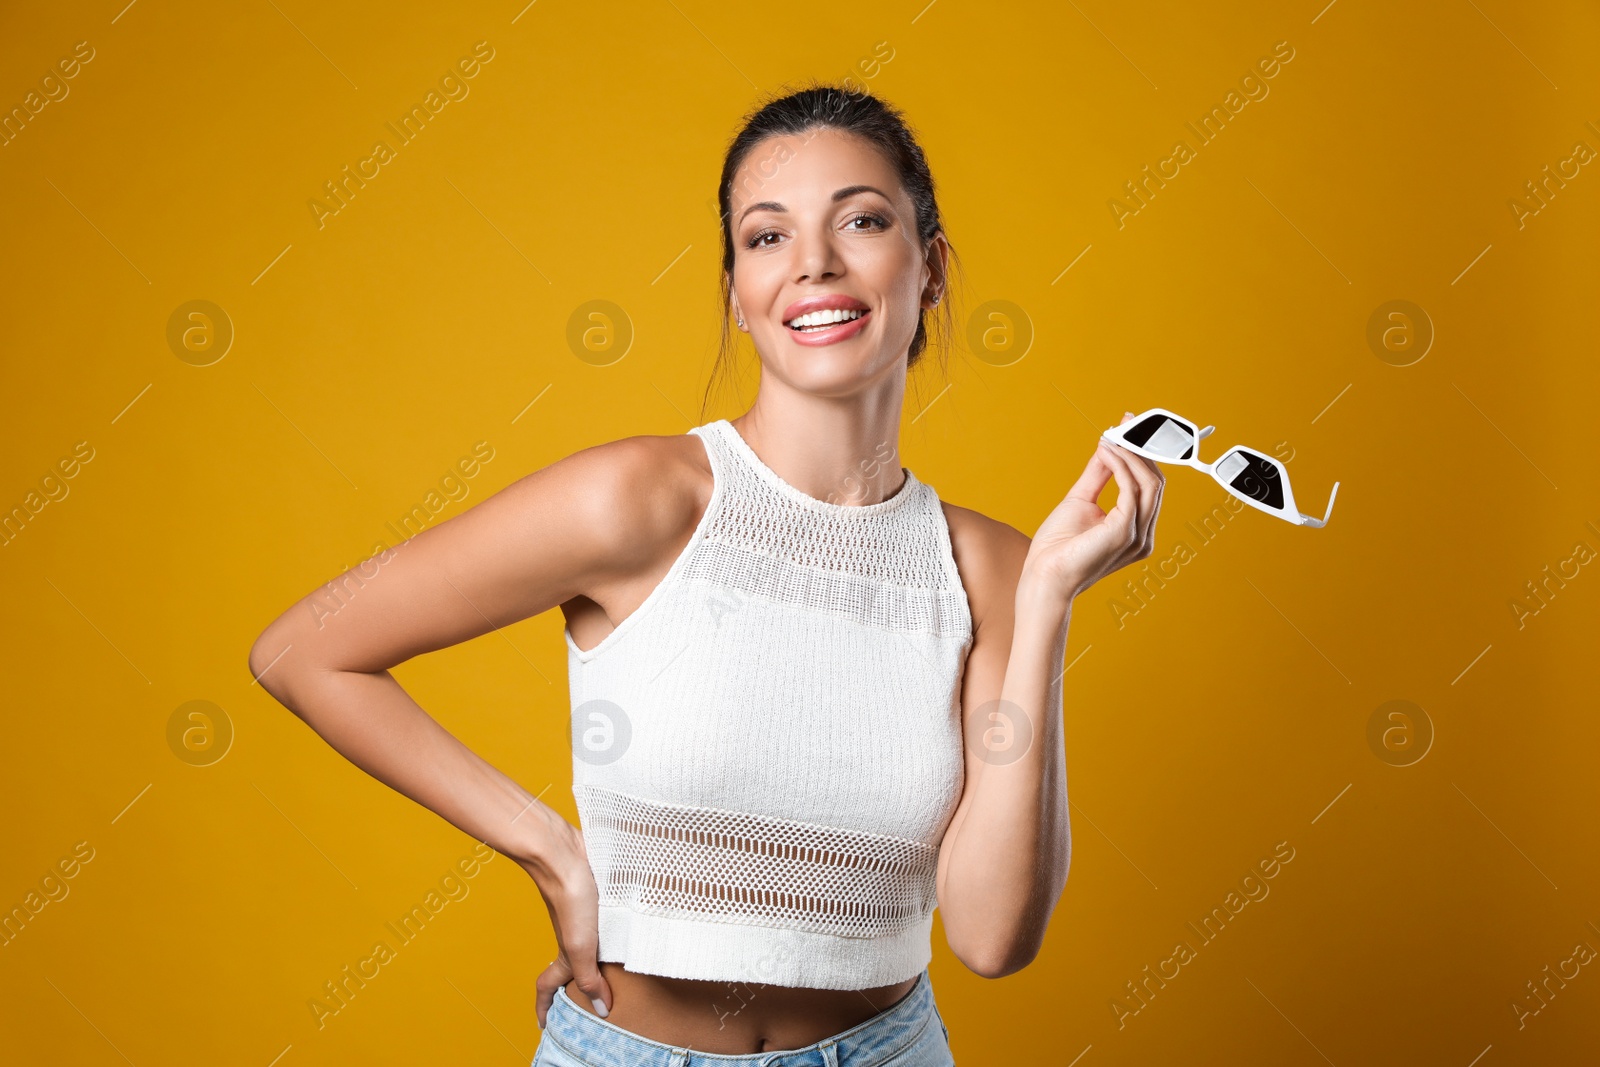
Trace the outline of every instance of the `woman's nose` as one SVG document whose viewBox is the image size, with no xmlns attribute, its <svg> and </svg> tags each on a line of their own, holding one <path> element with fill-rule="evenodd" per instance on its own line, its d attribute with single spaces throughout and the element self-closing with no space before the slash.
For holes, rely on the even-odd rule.
<svg viewBox="0 0 1600 1067">
<path fill-rule="evenodd" d="M 837 249 L 828 235 L 813 235 L 809 237 L 801 236 L 796 237 L 796 280 L 815 280 L 835 276 L 839 266 Z"/>
</svg>

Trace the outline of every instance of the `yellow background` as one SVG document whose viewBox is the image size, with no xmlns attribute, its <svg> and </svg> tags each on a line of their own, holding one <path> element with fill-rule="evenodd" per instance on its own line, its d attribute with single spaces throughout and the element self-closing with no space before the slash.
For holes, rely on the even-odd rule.
<svg viewBox="0 0 1600 1067">
<path fill-rule="evenodd" d="M 1600 949 L 1600 855 L 1594 845 L 1596 567 L 1584 566 L 1520 624 L 1511 602 L 1585 544 L 1600 551 L 1594 413 L 1600 176 L 1592 161 L 1520 226 L 1508 202 L 1581 141 L 1600 151 L 1596 9 L 1579 3 L 1137 5 L 624 3 L 333 5 L 110 2 L 9 6 L 0 18 L 0 102 L 9 111 L 81 40 L 95 55 L 0 153 L 5 210 L 3 508 L 19 506 L 80 440 L 95 454 L 0 553 L 8 604 L 1 907 L 15 907 L 79 840 L 95 854 L 0 954 L 0 1025 L 10 1063 L 529 1063 L 538 1041 L 533 983 L 555 946 L 536 887 L 502 856 L 320 1031 L 306 1003 L 472 849 L 470 838 L 353 767 L 259 688 L 245 666 L 251 642 L 289 602 L 364 558 L 479 440 L 495 452 L 440 520 L 590 443 L 697 425 L 717 328 L 715 183 L 725 143 L 760 94 L 803 78 L 854 76 L 905 109 L 925 143 L 967 279 L 956 312 L 1010 300 L 1034 340 L 1017 363 L 961 345 L 944 373 L 931 358 L 908 395 L 902 459 L 945 497 L 1033 532 L 1123 411 L 1163 405 L 1220 427 L 1206 449 L 1288 442 L 1301 509 L 1320 515 L 1334 480 L 1343 484 L 1328 528 L 1313 531 L 1246 510 L 1204 545 L 1188 530 L 1225 497 L 1202 473 L 1171 468 L 1153 563 L 1185 540 L 1195 555 L 1130 618 L 1112 610 L 1126 572 L 1084 593 L 1072 620 L 1065 699 L 1075 863 L 1041 956 L 999 982 L 965 972 L 935 931 L 934 985 L 960 1063 L 1550 1064 L 1576 1062 L 1600 1040 L 1600 976 L 1588 965 L 1520 1028 L 1512 1003 L 1581 941 Z M 561 617 L 553 613 L 399 667 L 400 682 L 450 730 L 573 820 Z M 495 50 L 469 87 L 320 229 L 307 205 L 480 40 Z M 1295 58 L 1123 228 L 1107 206 L 1282 40 Z M 1121 1027 L 1111 1005 L 1281 841 L 1296 850 L 1270 887 Z M 617 304 L 635 331 L 630 351 L 608 367 L 576 357 L 565 337 L 572 309 L 597 298 Z M 1437 335 L 1419 363 L 1394 367 L 1367 345 L 1368 317 L 1396 298 L 1424 308 Z M 194 367 L 167 344 L 168 317 L 191 299 L 218 304 L 236 332 L 224 359 Z M 168 719 L 191 699 L 222 707 L 235 736 L 220 762 L 192 767 L 168 747 Z M 1395 767 L 1368 743 L 1368 719 L 1391 699 L 1420 706 L 1435 736 L 1420 762 Z M 703 418 L 743 411 L 726 393 Z"/>
</svg>

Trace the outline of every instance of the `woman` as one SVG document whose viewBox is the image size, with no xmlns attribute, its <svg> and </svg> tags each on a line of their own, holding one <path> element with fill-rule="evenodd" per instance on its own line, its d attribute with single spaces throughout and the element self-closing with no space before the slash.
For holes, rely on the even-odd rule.
<svg viewBox="0 0 1600 1067">
<path fill-rule="evenodd" d="M 771 101 L 750 116 L 728 150 L 721 177 L 724 308 L 754 343 L 763 371 L 750 411 L 673 436 L 636 436 L 586 449 L 525 477 L 466 513 L 416 535 L 331 619 L 296 604 L 260 636 L 250 667 L 273 694 L 355 764 L 521 864 L 544 898 L 561 952 L 536 981 L 541 1043 L 534 1062 L 552 1067 L 750 1063 L 913 1067 L 954 1062 L 926 975 L 935 898 L 951 952 L 974 972 L 996 979 L 1034 959 L 1068 872 L 1070 853 L 1060 683 L 1072 599 L 1104 575 L 1149 555 L 1164 482 L 1156 466 L 1104 441 L 1032 540 L 1006 524 L 946 503 L 896 460 L 903 392 L 945 291 L 950 253 L 924 155 L 897 111 L 870 95 L 817 86 Z M 556 607 L 564 611 L 573 704 L 574 789 L 582 831 L 463 746 L 415 704 L 387 671 L 407 659 Z M 1115 477 L 1118 504 L 1107 514 L 1095 502 Z"/>
</svg>

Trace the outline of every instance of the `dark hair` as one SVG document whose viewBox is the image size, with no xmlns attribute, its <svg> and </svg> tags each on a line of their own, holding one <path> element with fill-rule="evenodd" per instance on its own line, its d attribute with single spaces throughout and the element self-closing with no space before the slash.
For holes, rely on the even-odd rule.
<svg viewBox="0 0 1600 1067">
<path fill-rule="evenodd" d="M 730 288 L 734 263 L 734 245 L 731 224 L 731 196 L 734 177 L 750 153 L 767 138 L 784 135 L 802 135 L 823 129 L 835 129 L 859 136 L 881 152 L 896 171 L 913 204 L 917 237 L 925 244 L 944 229 L 931 172 L 923 152 L 900 110 L 866 91 L 813 81 L 809 87 L 770 99 L 748 115 L 726 151 L 718 188 L 719 222 L 723 246 L 719 289 L 722 318 L 719 351 L 702 405 L 702 415 L 732 349 Z M 954 323 L 950 287 L 947 283 L 935 317 L 941 368 L 945 368 Z M 908 367 L 916 367 L 929 341 L 928 309 L 923 309 L 908 351 Z M 947 274 L 953 278 L 958 261 L 952 244 Z"/>
</svg>

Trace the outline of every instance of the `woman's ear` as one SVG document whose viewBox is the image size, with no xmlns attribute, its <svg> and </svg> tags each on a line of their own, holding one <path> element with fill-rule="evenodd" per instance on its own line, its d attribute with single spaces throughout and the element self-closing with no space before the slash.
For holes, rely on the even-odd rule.
<svg viewBox="0 0 1600 1067">
<path fill-rule="evenodd" d="M 925 264 L 929 272 L 929 278 L 922 295 L 923 307 L 930 309 L 937 306 L 943 299 L 948 278 L 949 245 L 941 229 L 928 242 Z"/>
</svg>

